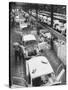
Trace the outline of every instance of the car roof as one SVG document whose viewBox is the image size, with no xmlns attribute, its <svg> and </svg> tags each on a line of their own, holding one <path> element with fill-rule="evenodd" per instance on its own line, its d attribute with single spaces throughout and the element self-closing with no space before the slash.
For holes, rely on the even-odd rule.
<svg viewBox="0 0 68 90">
<path fill-rule="evenodd" d="M 26 35 L 25 34 L 22 38 L 23 41 L 28 41 L 35 40 L 36 42 L 36 39 L 34 35 L 30 34 Z"/>
</svg>

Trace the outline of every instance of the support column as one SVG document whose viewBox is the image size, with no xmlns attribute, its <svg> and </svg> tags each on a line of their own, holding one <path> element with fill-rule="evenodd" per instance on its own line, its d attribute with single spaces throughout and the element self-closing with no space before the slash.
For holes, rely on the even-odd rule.
<svg viewBox="0 0 68 90">
<path fill-rule="evenodd" d="M 51 26 L 53 29 L 53 5 L 51 5 Z"/>
<path fill-rule="evenodd" d="M 36 21 L 38 22 L 38 3 L 36 6 Z M 38 24 L 36 24 L 37 26 L 37 33 L 39 36 L 39 33 Z"/>
</svg>

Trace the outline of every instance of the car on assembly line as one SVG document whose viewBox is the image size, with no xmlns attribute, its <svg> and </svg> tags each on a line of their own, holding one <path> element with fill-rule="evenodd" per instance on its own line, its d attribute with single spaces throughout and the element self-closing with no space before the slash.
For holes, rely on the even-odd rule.
<svg viewBox="0 0 68 90">
<path fill-rule="evenodd" d="M 58 20 L 54 20 L 53 23 L 53 28 L 61 32 L 65 31 L 65 24 L 64 24 Z"/>
<path fill-rule="evenodd" d="M 51 25 L 51 17 L 47 17 L 47 24 L 50 25 Z"/>
<path fill-rule="evenodd" d="M 25 17 L 29 17 L 29 14 L 27 13 L 25 13 Z"/>
<path fill-rule="evenodd" d="M 49 82 L 48 79 L 49 78 L 48 75 L 50 75 L 51 76 L 54 73 L 53 68 L 51 66 L 47 58 L 43 56 L 36 56 L 36 57 L 32 57 L 32 58 L 26 61 L 26 75 L 28 77 L 30 76 L 30 84 L 31 84 L 31 86 L 35 86 L 35 84 L 34 84 L 34 80 L 37 80 L 37 78 L 39 78 L 40 77 L 42 79 L 36 82 L 36 85 L 39 85 L 40 86 L 41 83 L 39 83 L 39 81 L 43 80 L 44 83 L 48 83 Z M 47 78 L 47 81 L 45 80 L 45 78 Z M 47 78 L 48 77 L 48 78 Z M 44 79 L 43 78 L 44 78 Z M 29 82 L 28 83 L 29 83 Z"/>
<path fill-rule="evenodd" d="M 39 14 L 39 19 L 40 17 L 41 22 L 43 22 L 43 15 Z"/>
<path fill-rule="evenodd" d="M 21 49 L 22 49 L 24 56 L 24 57 L 29 58 L 27 57 L 35 56 L 37 53 L 37 41 L 35 36 L 31 34 L 26 34 L 28 35 L 23 35 L 22 38 L 22 45 L 20 45 Z"/>
<path fill-rule="evenodd" d="M 13 45 L 16 47 L 20 48 L 21 50 L 22 55 L 23 53 L 24 58 L 29 58 L 33 56 L 37 55 L 37 47 L 38 49 L 37 44 L 38 46 L 37 41 L 34 35 L 30 34 L 25 34 L 27 35 L 20 36 L 22 37 L 21 40 L 21 44 L 17 42 L 16 41 Z"/>
<path fill-rule="evenodd" d="M 20 20 L 19 24 L 20 30 L 24 30 L 23 29 L 28 27 L 28 23 L 25 23 L 25 19 L 21 19 L 23 20 Z"/>
<path fill-rule="evenodd" d="M 64 26 L 63 23 L 59 23 L 56 27 L 56 31 L 57 30 L 61 32 L 64 30 Z"/>
<path fill-rule="evenodd" d="M 18 16 L 15 16 L 14 20 L 16 21 L 14 22 L 19 22 L 20 20 L 19 19 L 19 15 L 17 15 Z"/>
<path fill-rule="evenodd" d="M 53 20 L 53 28 L 55 29 L 58 24 L 59 24 L 59 20 Z"/>
<path fill-rule="evenodd" d="M 38 86 L 36 85 L 41 86 L 45 86 L 43 85 L 48 86 L 46 85 L 50 86 L 57 85 L 62 83 L 62 79 L 65 71 L 64 68 L 63 69 L 60 65 L 58 68 L 56 73 L 58 73 L 56 76 L 54 70 L 49 61 L 45 56 L 36 56 L 34 57 L 33 57 L 28 60 L 26 60 L 26 76 L 27 78 L 30 77 L 30 82 L 27 83 L 30 84 L 32 86 Z M 39 78 L 38 82 L 37 79 L 37 78 Z M 43 83 L 40 83 L 41 82 Z"/>
<path fill-rule="evenodd" d="M 36 16 L 36 11 L 34 10 L 32 10 L 32 15 L 35 16 Z"/>
<path fill-rule="evenodd" d="M 46 23 L 47 23 L 47 16 L 43 16 L 43 22 Z"/>
</svg>

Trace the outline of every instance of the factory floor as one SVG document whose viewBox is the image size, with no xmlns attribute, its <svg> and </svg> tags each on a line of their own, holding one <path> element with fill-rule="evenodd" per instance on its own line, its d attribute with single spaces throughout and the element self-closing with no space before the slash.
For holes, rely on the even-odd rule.
<svg viewBox="0 0 68 90">
<path fill-rule="evenodd" d="M 25 78 L 27 78 L 25 77 L 25 68 L 24 68 L 25 66 L 24 65 L 23 59 L 21 60 L 21 64 L 18 63 L 17 66 L 15 67 L 15 53 L 14 52 L 13 44 L 14 42 L 20 41 L 20 35 L 15 32 L 18 31 L 19 28 L 12 28 L 10 29 L 10 60 L 11 60 L 11 75 L 12 76 L 11 79 L 12 79 L 12 83 L 18 85 L 25 87 L 27 86 L 27 83 L 25 82 Z M 60 65 L 61 61 L 58 59 L 57 55 L 55 53 L 53 50 L 50 49 L 50 50 L 45 50 L 44 55 L 45 57 L 47 57 L 48 60 L 48 59 L 55 73 L 59 65 Z M 24 31 L 24 33 L 30 33 L 31 30 L 28 30 L 28 31 L 26 30 L 26 31 Z M 19 62 L 19 61 L 18 62 Z"/>
</svg>

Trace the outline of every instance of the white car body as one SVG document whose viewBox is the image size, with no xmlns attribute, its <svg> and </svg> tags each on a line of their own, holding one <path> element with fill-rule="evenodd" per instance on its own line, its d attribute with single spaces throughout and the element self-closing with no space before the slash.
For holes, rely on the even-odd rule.
<svg viewBox="0 0 68 90">
<path fill-rule="evenodd" d="M 27 13 L 25 13 L 25 17 L 29 17 L 29 14 Z"/>
<path fill-rule="evenodd" d="M 20 21 L 20 30 L 21 30 L 29 25 L 27 24 L 29 23 L 25 23 L 22 21 Z"/>
<path fill-rule="evenodd" d="M 56 29 L 60 31 L 64 31 L 64 27 L 63 23 L 58 23 L 60 24 L 56 26 Z"/>
<path fill-rule="evenodd" d="M 27 61 L 26 62 L 27 66 L 26 71 L 27 69 L 27 76 L 29 71 L 32 79 L 39 77 L 43 75 L 47 75 L 53 73 L 54 73 L 53 69 L 50 64 L 47 58 L 43 56 L 36 56 L 38 57 L 34 57 L 30 59 Z M 29 65 L 29 70 L 28 68 Z"/>
<path fill-rule="evenodd" d="M 15 22 L 19 22 L 20 21 L 19 16 L 18 14 L 16 17 L 15 15 Z"/>
<path fill-rule="evenodd" d="M 37 50 L 35 49 L 36 43 L 37 42 L 35 36 L 31 34 L 27 34 L 29 35 L 25 35 L 22 37 L 23 45 L 21 45 L 25 48 L 22 48 L 23 51 L 25 55 L 25 57 L 29 57 L 28 54 L 28 53 L 34 51 L 32 50 Z"/>
<path fill-rule="evenodd" d="M 39 15 L 41 22 L 43 18 L 43 16 L 42 15 Z"/>
<path fill-rule="evenodd" d="M 32 40 L 36 40 L 35 36 L 31 34 L 27 34 L 29 35 L 24 35 L 22 38 L 22 39 L 24 42 Z"/>
<path fill-rule="evenodd" d="M 47 16 L 44 16 L 43 19 L 44 22 L 47 23 Z"/>
<path fill-rule="evenodd" d="M 51 18 L 49 16 L 47 19 L 47 24 L 50 25 L 51 25 Z"/>
<path fill-rule="evenodd" d="M 58 26 L 60 22 L 59 21 L 59 20 L 53 20 L 53 28 L 57 27 L 56 26 L 57 24 Z"/>
<path fill-rule="evenodd" d="M 54 20 L 53 28 L 57 29 L 55 30 L 64 31 L 65 30 L 64 25 L 63 23 L 58 20 Z"/>
</svg>

